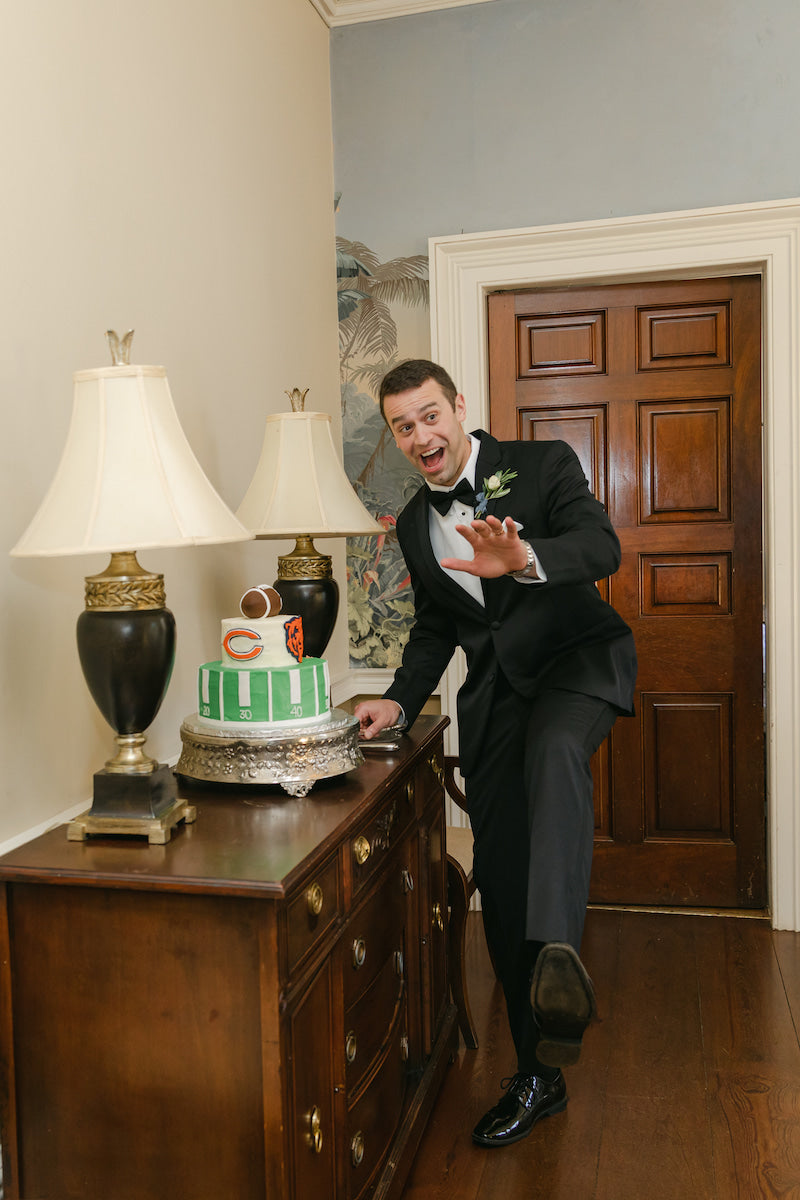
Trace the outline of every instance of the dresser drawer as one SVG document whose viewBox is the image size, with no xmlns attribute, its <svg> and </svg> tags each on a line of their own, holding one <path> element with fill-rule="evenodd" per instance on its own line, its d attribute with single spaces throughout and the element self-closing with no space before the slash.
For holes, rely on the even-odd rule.
<svg viewBox="0 0 800 1200">
<path fill-rule="evenodd" d="M 403 1115 L 408 1076 L 406 1067 L 403 1024 L 398 1021 L 379 1070 L 364 1093 L 350 1109 L 348 1114 L 346 1147 L 348 1180 L 348 1197 L 353 1200 L 364 1194 L 374 1182 L 376 1174 L 384 1162 Z"/>
<path fill-rule="evenodd" d="M 393 962 L 398 954 L 402 959 L 408 907 L 405 881 L 408 875 L 404 860 L 398 855 L 373 895 L 354 914 L 341 940 L 343 990 L 345 1011 L 349 1010 L 370 987 L 389 959 Z M 404 965 L 398 961 L 398 967 L 401 972 Z"/>
<path fill-rule="evenodd" d="M 395 942 L 383 948 L 385 956 L 372 982 L 345 1013 L 345 1076 L 348 1099 L 351 1103 L 355 1093 L 374 1068 L 398 1020 L 406 1027 L 405 939 L 398 950 Z"/>
<path fill-rule="evenodd" d="M 338 855 L 334 855 L 290 899 L 287 906 L 287 932 L 288 960 L 287 965 L 289 976 L 329 929 L 340 919 L 342 911 L 342 890 L 340 884 L 340 864 Z"/>
<path fill-rule="evenodd" d="M 387 861 L 394 847 L 398 844 L 414 815 L 414 793 L 413 778 L 409 777 L 407 783 L 393 789 L 373 816 L 359 828 L 350 841 L 352 864 L 353 891 L 354 897 L 368 883 Z"/>
<path fill-rule="evenodd" d="M 419 816 L 431 800 L 442 795 L 444 784 L 444 757 L 442 744 L 438 743 L 429 749 L 426 755 L 419 763 L 415 772 L 414 785 L 416 797 L 416 811 Z"/>
</svg>

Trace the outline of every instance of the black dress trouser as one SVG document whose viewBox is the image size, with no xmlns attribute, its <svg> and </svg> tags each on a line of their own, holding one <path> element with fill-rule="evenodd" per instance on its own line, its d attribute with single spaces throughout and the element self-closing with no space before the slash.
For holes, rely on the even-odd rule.
<svg viewBox="0 0 800 1200">
<path fill-rule="evenodd" d="M 504 991 L 519 1070 L 531 1073 L 536 1070 L 535 1047 L 538 1037 L 530 1006 L 530 974 L 538 947 L 545 942 L 568 942 L 579 952 L 588 898 L 594 834 L 593 786 L 589 760 L 613 726 L 618 710 L 603 699 L 551 687 L 531 699 L 522 698 L 499 674 L 487 733 L 478 765 L 465 780 L 466 803 L 475 840 L 474 875 L 480 893 L 484 927 L 493 962 Z"/>
</svg>

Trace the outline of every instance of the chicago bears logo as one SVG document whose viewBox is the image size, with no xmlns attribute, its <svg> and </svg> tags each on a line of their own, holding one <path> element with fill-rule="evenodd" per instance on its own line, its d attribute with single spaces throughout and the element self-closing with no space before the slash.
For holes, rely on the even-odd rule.
<svg viewBox="0 0 800 1200">
<path fill-rule="evenodd" d="M 249 628 L 234 628 L 227 632 L 223 640 L 223 645 L 227 654 L 236 661 L 245 661 L 254 659 L 262 653 L 263 647 L 259 635 Z M 258 645 L 249 646 L 246 650 L 238 649 L 233 640 L 241 638 L 258 642 Z"/>
<path fill-rule="evenodd" d="M 298 616 L 286 622 L 285 629 L 286 643 L 289 653 L 296 659 L 298 663 L 303 661 L 303 649 L 304 651 L 302 619 Z"/>
</svg>

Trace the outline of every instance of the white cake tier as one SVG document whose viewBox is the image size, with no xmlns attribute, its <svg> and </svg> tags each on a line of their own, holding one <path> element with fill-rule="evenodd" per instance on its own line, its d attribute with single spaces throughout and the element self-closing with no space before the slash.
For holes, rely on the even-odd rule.
<svg viewBox="0 0 800 1200">
<path fill-rule="evenodd" d="M 303 640 L 302 619 L 298 616 L 282 615 L 278 616 L 252 619 L 241 617 L 221 620 L 221 661 L 230 668 L 249 670 L 254 668 L 291 667 L 303 661 Z"/>
</svg>

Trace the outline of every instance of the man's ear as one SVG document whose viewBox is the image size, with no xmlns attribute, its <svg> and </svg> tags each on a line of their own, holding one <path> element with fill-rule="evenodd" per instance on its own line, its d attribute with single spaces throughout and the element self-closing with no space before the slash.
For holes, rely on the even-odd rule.
<svg viewBox="0 0 800 1200">
<path fill-rule="evenodd" d="M 462 423 L 465 421 L 467 413 L 466 402 L 463 395 L 459 393 L 456 395 L 454 404 L 455 406 L 455 412 L 458 419 Z"/>
</svg>

